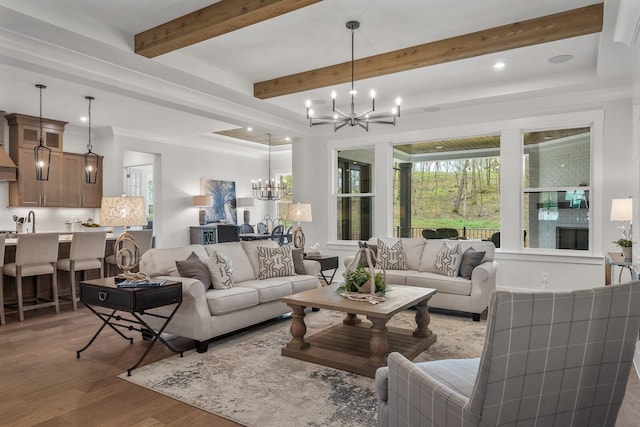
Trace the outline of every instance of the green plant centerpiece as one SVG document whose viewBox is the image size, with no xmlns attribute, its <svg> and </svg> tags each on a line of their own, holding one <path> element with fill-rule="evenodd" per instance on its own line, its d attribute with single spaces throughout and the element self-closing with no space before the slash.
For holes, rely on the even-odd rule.
<svg viewBox="0 0 640 427">
<path fill-rule="evenodd" d="M 363 289 L 363 287 L 371 278 L 371 269 L 363 266 L 358 266 L 352 271 L 348 272 L 345 276 L 345 281 L 342 285 L 338 287 L 337 291 L 342 292 L 346 291 L 351 292 L 370 292 L 370 288 Z M 375 272 L 375 293 L 383 294 L 387 291 L 387 287 L 384 281 L 384 276 L 383 272 Z"/>
<path fill-rule="evenodd" d="M 623 248 L 628 248 L 632 247 L 632 240 L 625 238 L 621 238 L 616 241 L 612 242 Z"/>
</svg>

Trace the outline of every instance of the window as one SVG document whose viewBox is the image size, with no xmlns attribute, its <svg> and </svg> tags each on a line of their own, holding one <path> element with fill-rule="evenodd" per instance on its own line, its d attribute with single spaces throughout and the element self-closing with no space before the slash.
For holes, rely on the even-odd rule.
<svg viewBox="0 0 640 427">
<path fill-rule="evenodd" d="M 337 239 L 342 240 L 367 240 L 373 235 L 373 191 L 374 161 L 374 149 L 357 149 L 355 150 L 344 150 L 338 152 L 337 189 Z"/>
<path fill-rule="evenodd" d="M 528 247 L 532 248 L 572 250 L 589 250 L 590 209 L 591 157 L 591 131 L 587 126 L 582 128 L 562 129 L 524 133 L 523 180 L 523 223 L 528 236 Z"/>
<path fill-rule="evenodd" d="M 401 237 L 448 237 L 469 238 L 489 240 L 493 234 L 500 230 L 500 135 L 485 135 L 473 137 L 422 142 L 395 146 L 394 175 L 394 235 Z"/>
</svg>

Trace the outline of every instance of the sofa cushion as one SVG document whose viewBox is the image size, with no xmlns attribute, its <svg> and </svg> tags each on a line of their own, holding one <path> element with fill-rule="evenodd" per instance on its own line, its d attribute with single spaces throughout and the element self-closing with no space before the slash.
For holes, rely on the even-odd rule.
<svg viewBox="0 0 640 427">
<path fill-rule="evenodd" d="M 219 315 L 255 306 L 259 304 L 259 299 L 258 292 L 254 289 L 236 286 L 228 289 L 209 289 L 205 294 L 210 313 L 213 315 Z"/>
<path fill-rule="evenodd" d="M 317 276 L 307 275 L 298 275 L 287 278 L 291 281 L 292 293 L 296 293 L 320 287 L 320 283 Z"/>
<path fill-rule="evenodd" d="M 406 285 L 437 289 L 439 293 L 454 294 L 467 296 L 471 295 L 471 291 L 472 285 L 470 280 L 459 277 L 449 277 L 435 273 L 421 272 L 414 272 L 414 274 L 408 276 L 407 279 Z"/>
<path fill-rule="evenodd" d="M 403 249 L 405 256 L 406 265 L 406 269 L 413 270 L 419 270 L 420 268 L 422 255 L 424 248 L 426 244 L 426 239 L 422 238 L 418 239 L 414 238 L 401 238 Z"/>
<path fill-rule="evenodd" d="M 240 242 L 227 242 L 211 245 L 206 245 L 205 247 L 206 251 L 209 255 L 216 251 L 224 255 L 230 259 L 233 267 L 233 279 L 234 283 L 239 283 L 248 280 L 252 280 L 257 278 L 257 276 L 254 272 L 249 258 Z"/>
<path fill-rule="evenodd" d="M 283 277 L 296 275 L 290 245 L 285 245 L 276 248 L 262 247 L 257 247 L 260 267 L 259 279 L 266 279 L 276 277 Z"/>
<path fill-rule="evenodd" d="M 402 285 L 406 285 L 407 277 L 413 274 L 418 273 L 414 270 L 385 270 L 385 283 L 390 285 L 397 284 Z"/>
<path fill-rule="evenodd" d="M 378 258 L 380 262 L 380 266 L 385 269 L 402 270 L 406 269 L 405 253 L 404 252 L 401 240 L 397 239 L 392 244 L 388 244 L 383 239 L 378 239 Z"/>
<path fill-rule="evenodd" d="M 210 256 L 206 264 L 208 268 L 211 277 L 211 281 L 214 289 L 227 289 L 233 287 L 234 283 L 233 278 L 233 266 L 231 260 L 223 254 L 217 251 L 213 251 Z"/>
<path fill-rule="evenodd" d="M 264 239 L 266 240 L 262 240 L 244 241 L 240 242 L 253 270 L 253 279 L 258 279 L 260 272 L 260 262 L 258 254 L 258 247 L 262 247 L 277 248 L 279 247 L 278 243 L 274 241 Z"/>
<path fill-rule="evenodd" d="M 176 265 L 176 260 L 185 260 L 191 253 L 195 253 L 202 261 L 207 261 L 208 255 L 203 245 L 196 244 L 187 246 L 172 248 L 166 248 L 162 249 L 152 248 L 145 252 L 141 258 L 139 270 L 153 277 L 158 276 L 172 276 L 177 277 L 179 274 Z"/>
<path fill-rule="evenodd" d="M 280 298 L 288 296 L 292 294 L 292 289 L 291 282 L 285 278 L 269 278 L 271 279 L 257 280 L 253 280 L 242 283 L 242 287 L 245 287 L 255 289 L 258 293 L 260 305 L 261 304 L 272 301 L 279 300 Z"/>
<path fill-rule="evenodd" d="M 485 251 L 477 251 L 472 247 L 470 247 L 463 253 L 461 262 L 459 268 L 459 276 L 463 277 L 467 279 L 471 279 L 471 275 L 473 271 L 473 269 L 481 263 L 485 255 Z"/>
<path fill-rule="evenodd" d="M 459 266 L 461 261 L 462 255 L 459 244 L 450 245 L 447 241 L 443 241 L 440 250 L 437 252 L 434 267 L 434 272 L 440 274 L 452 277 L 458 276 Z"/>
<path fill-rule="evenodd" d="M 193 251 L 186 260 L 176 261 L 176 267 L 181 278 L 182 277 L 191 278 L 199 280 L 205 285 L 205 289 L 208 289 L 212 284 L 211 275 L 207 266 Z"/>
</svg>

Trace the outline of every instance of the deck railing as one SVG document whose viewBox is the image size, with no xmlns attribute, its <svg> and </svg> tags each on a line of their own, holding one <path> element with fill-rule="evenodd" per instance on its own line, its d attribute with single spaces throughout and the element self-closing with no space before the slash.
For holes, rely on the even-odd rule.
<svg viewBox="0 0 640 427">
<path fill-rule="evenodd" d="M 461 229 L 457 229 L 459 238 L 468 239 L 472 239 L 491 240 L 491 236 L 495 233 L 500 231 L 500 229 L 490 228 L 468 228 L 464 227 Z M 422 232 L 423 228 L 410 228 L 408 236 L 414 238 L 418 238 L 422 237 Z M 400 227 L 394 227 L 394 237 L 398 237 L 401 235 L 400 231 Z M 401 234 L 407 235 L 403 233 Z"/>
</svg>

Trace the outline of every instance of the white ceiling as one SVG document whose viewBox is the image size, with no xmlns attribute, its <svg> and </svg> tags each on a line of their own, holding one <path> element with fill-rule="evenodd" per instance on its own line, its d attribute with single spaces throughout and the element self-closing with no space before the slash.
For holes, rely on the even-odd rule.
<svg viewBox="0 0 640 427">
<path fill-rule="evenodd" d="M 34 83 L 45 83 L 48 87 L 44 95 L 44 116 L 86 127 L 77 119 L 87 111 L 86 94 L 97 97 L 92 106 L 94 127 L 106 126 L 158 135 L 167 139 L 203 134 L 249 124 L 294 136 L 312 135 L 332 130 L 308 127 L 304 115 L 304 100 L 328 101 L 332 88 L 345 95 L 348 84 L 263 100 L 253 98 L 253 83 L 350 60 L 350 33 L 344 24 L 355 18 L 362 23 L 355 35 L 355 56 L 359 58 L 597 3 L 597 0 L 415 0 L 326 0 L 290 13 L 150 60 L 135 54 L 132 47 L 135 34 L 215 2 L 211 0 L 0 0 L 0 110 L 38 115 L 38 93 Z M 425 108 L 449 109 L 508 99 L 522 99 L 542 93 L 583 90 L 622 92 L 630 88 L 630 59 L 625 46 L 612 41 L 619 0 L 606 0 L 604 29 L 602 33 L 512 50 L 356 82 L 356 87 L 364 96 L 373 87 L 378 94 L 377 109 L 391 108 L 395 97 L 403 97 L 403 116 L 425 114 Z M 563 54 L 573 55 L 571 62 L 550 64 L 548 58 Z M 368 109 L 368 100 L 363 96 L 356 99 L 356 110 Z M 507 62 L 506 69 L 496 72 L 491 67 L 497 59 Z M 314 108 L 321 114 L 322 104 Z"/>
</svg>

